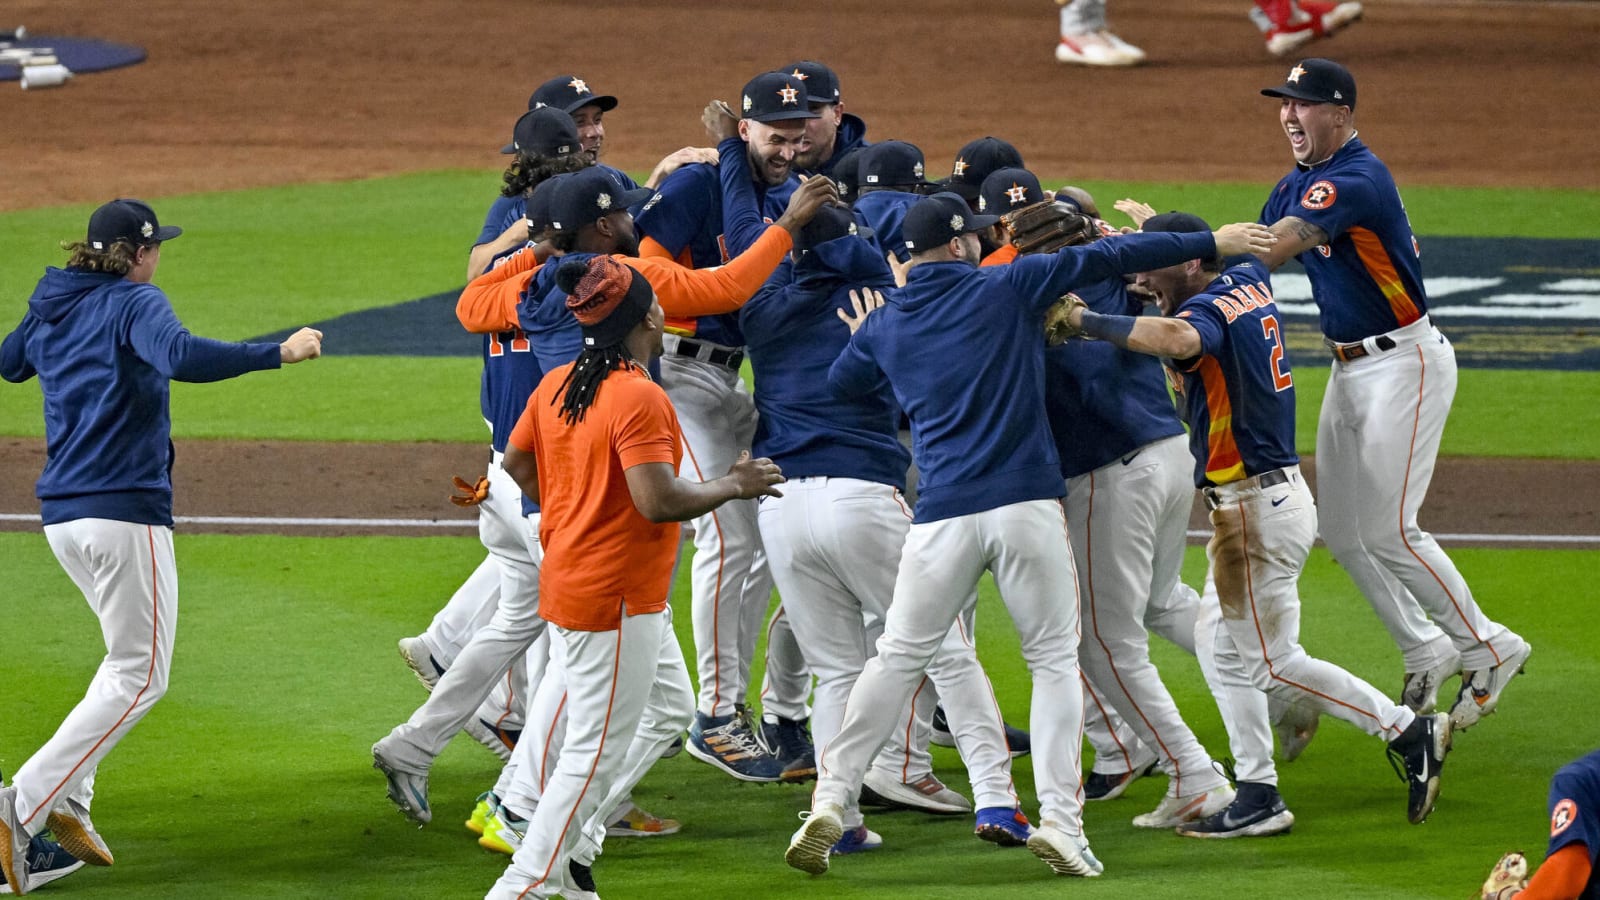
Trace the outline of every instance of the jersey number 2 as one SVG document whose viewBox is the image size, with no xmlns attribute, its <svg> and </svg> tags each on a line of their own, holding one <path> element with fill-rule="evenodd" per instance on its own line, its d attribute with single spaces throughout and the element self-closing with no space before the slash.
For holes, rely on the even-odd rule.
<svg viewBox="0 0 1600 900">
<path fill-rule="evenodd" d="M 1267 315 L 1261 319 L 1264 337 L 1273 343 L 1270 359 L 1270 364 L 1275 390 L 1280 392 L 1293 386 L 1292 374 L 1282 371 L 1284 352 L 1279 323 L 1275 316 Z"/>
</svg>

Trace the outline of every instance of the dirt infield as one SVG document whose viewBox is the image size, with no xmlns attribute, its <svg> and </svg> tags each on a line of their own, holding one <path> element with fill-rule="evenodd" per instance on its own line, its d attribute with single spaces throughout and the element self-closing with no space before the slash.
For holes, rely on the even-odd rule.
<svg viewBox="0 0 1600 900">
<path fill-rule="evenodd" d="M 869 137 L 918 142 L 939 173 L 964 141 L 988 133 L 1010 138 L 1038 171 L 1078 178 L 1274 182 L 1291 160 L 1263 86 L 1280 83 L 1288 63 L 1270 58 L 1246 16 L 1249 0 L 1116 0 L 1111 9 L 1116 30 L 1151 53 L 1153 64 L 1134 70 L 1073 69 L 1053 62 L 1056 7 L 1042 0 L 929 0 L 899 11 L 869 0 L 818 0 L 792 9 L 724 0 L 648 3 L 631 0 L 495 0 L 466 7 L 434 0 L 349 0 L 335 4 L 241 3 L 206 15 L 184 0 L 149 0 L 132 16 L 107 17 L 98 5 L 21 0 L 7 11 L 34 33 L 92 36 L 141 45 L 150 52 L 144 65 L 79 78 L 59 91 L 0 91 L 0 130 L 7 175 L 0 210 L 458 167 L 489 169 L 533 86 L 554 73 L 572 70 L 623 102 L 609 117 L 607 162 L 638 171 L 678 146 L 703 143 L 698 112 L 711 97 L 731 97 L 750 74 L 800 57 L 824 58 L 841 73 L 847 107 L 869 121 Z M 1313 50 L 1344 61 L 1359 77 L 1362 133 L 1405 183 L 1600 187 L 1600 151 L 1587 116 L 1572 115 L 1572 99 L 1600 82 L 1600 3 L 1368 1 L 1365 21 Z M 179 514 L 461 518 L 444 500 L 450 475 L 480 472 L 485 450 L 474 445 L 343 445 L 183 442 L 176 473 Z M 1442 462 L 1425 524 L 1437 530 L 1600 534 L 1600 465 L 1480 459 Z M 33 513 L 32 483 L 43 461 L 42 441 L 0 440 L 0 513 Z"/>
</svg>

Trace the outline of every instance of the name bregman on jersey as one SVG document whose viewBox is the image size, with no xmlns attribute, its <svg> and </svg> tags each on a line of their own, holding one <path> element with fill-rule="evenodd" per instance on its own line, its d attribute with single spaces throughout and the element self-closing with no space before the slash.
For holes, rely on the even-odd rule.
<svg viewBox="0 0 1600 900">
<path fill-rule="evenodd" d="M 1212 299 L 1213 305 L 1224 314 L 1227 323 L 1232 324 L 1238 316 L 1243 315 L 1254 309 L 1264 308 L 1274 302 L 1269 288 L 1264 285 L 1247 284 L 1241 287 L 1234 288 L 1225 295 L 1220 295 Z"/>
</svg>

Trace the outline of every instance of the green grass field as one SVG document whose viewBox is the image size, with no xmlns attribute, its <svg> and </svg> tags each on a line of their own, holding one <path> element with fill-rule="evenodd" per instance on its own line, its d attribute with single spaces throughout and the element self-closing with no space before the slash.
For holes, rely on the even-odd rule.
<svg viewBox="0 0 1600 900">
<path fill-rule="evenodd" d="M 498 773 L 498 761 L 464 736 L 452 744 L 433 769 L 434 824 L 418 832 L 393 812 L 367 748 L 425 697 L 395 652 L 394 639 L 417 632 L 482 553 L 472 538 L 303 538 L 179 536 L 182 602 L 170 693 L 108 759 L 97 782 L 96 821 L 120 859 L 113 870 L 87 869 L 46 889 L 49 895 L 143 897 L 365 897 L 479 896 L 496 878 L 504 860 L 478 848 L 459 822 Z M 1330 719 L 1302 759 L 1281 767 L 1281 788 L 1299 820 L 1291 836 L 1214 844 L 1134 829 L 1127 820 L 1155 805 L 1164 787 L 1160 777 L 1140 782 L 1121 800 L 1087 807 L 1087 829 L 1108 871 L 1101 881 L 1063 885 L 1025 851 L 996 849 L 970 836 L 970 820 L 892 813 L 870 818 L 887 843 L 881 852 L 839 860 L 820 881 L 785 868 L 781 851 L 809 797 L 805 787 L 740 785 L 683 755 L 658 765 L 636 792 L 641 806 L 685 821 L 682 834 L 655 840 L 612 840 L 595 871 L 604 896 L 620 897 L 1003 896 L 1053 896 L 1064 890 L 1105 897 L 1177 898 L 1267 896 L 1463 898 L 1472 892 L 1501 850 L 1542 848 L 1545 785 L 1552 770 L 1596 744 L 1587 688 L 1600 678 L 1590 630 L 1570 627 L 1579 599 L 1570 591 L 1593 571 L 1591 553 L 1464 550 L 1454 554 L 1479 595 L 1537 646 L 1528 673 L 1510 689 L 1502 711 L 1457 740 L 1436 813 L 1423 827 L 1404 822 L 1404 787 L 1393 775 L 1376 740 Z M 28 612 L 28 640 L 9 642 L 4 664 L 13 691 L 0 764 L 12 771 L 77 700 L 98 662 L 96 623 L 37 534 L 0 534 L 15 610 Z M 1368 608 L 1323 551 L 1317 550 L 1304 578 L 1304 644 L 1388 688 L 1398 687 L 1398 658 Z M 980 649 L 1009 720 L 1025 722 L 1029 691 L 1014 632 L 988 585 L 978 614 Z M 1192 659 L 1158 640 L 1157 662 L 1202 741 L 1221 757 L 1226 737 Z M 936 750 L 937 769 L 948 782 L 964 788 L 963 772 L 952 751 Z M 1024 758 L 1014 770 L 1031 815 L 1031 764 Z M 1186 577 L 1197 582 L 1204 559 L 1195 548 Z M 686 583 L 675 597 L 680 621 L 688 620 Z"/>
<path fill-rule="evenodd" d="M 288 538 L 179 535 L 182 607 L 171 692 L 109 758 L 97 782 L 96 821 L 119 856 L 114 870 L 85 869 L 40 896 L 361 898 L 482 895 L 505 861 L 479 849 L 458 822 L 498 772 L 498 761 L 464 738 L 447 749 L 432 773 L 436 823 L 418 832 L 391 810 L 367 748 L 424 699 L 393 649 L 396 638 L 417 633 L 483 555 L 475 538 Z M 1421 828 L 1404 823 L 1404 791 L 1373 739 L 1331 720 L 1301 760 L 1282 767 L 1282 790 L 1299 819 L 1291 837 L 1216 844 L 1133 830 L 1127 820 L 1158 802 L 1162 779 L 1139 782 L 1122 801 L 1089 806 L 1086 823 L 1108 877 L 1065 885 L 1023 851 L 996 850 L 970 836 L 970 821 L 898 813 L 873 818 L 886 849 L 842 861 L 820 882 L 785 868 L 781 852 L 809 795 L 803 787 L 740 785 L 683 756 L 661 763 L 636 792 L 641 806 L 686 822 L 679 837 L 611 842 L 596 871 L 605 897 L 899 897 L 1052 896 L 1065 891 L 1105 897 L 1469 897 L 1502 850 L 1543 850 L 1545 785 L 1555 767 L 1600 744 L 1590 689 L 1600 678 L 1595 629 L 1584 617 L 1596 554 L 1585 551 L 1456 550 L 1453 554 L 1481 599 L 1536 644 L 1530 672 L 1509 691 L 1504 711 L 1458 740 L 1435 817 Z M 166 251 L 158 280 L 194 332 L 231 340 L 460 287 L 466 250 L 497 183 L 493 172 L 453 172 L 153 200 L 164 220 L 187 229 Z M 475 359 L 346 356 L 330 345 L 326 359 L 284 371 L 174 390 L 175 436 L 222 439 L 482 442 Z M 0 674 L 13 699 L 0 718 L 0 771 L 13 772 L 81 695 L 101 656 L 95 621 L 37 533 L 0 533 L 6 644 Z M 1600 373 L 1465 370 L 1443 452 L 1458 455 L 1600 459 Z M 1409 211 L 1422 235 L 1590 237 L 1600 216 L 1600 192 L 1406 189 Z M 1306 646 L 1395 691 L 1401 674 L 1393 646 L 1344 574 L 1318 549 L 1303 580 Z M 64 260 L 55 242 L 81 234 L 88 205 L 0 214 L 0 333 L 10 330 L 43 266 Z M 1090 184 L 1102 202 L 1128 195 L 1222 219 L 1255 217 L 1265 185 Z M 1029 691 L 1015 636 L 991 589 L 984 590 L 978 643 L 1010 720 L 1025 722 Z M 1194 661 L 1163 643 L 1156 660 L 1201 739 L 1220 757 L 1227 743 Z M 0 437 L 42 434 L 38 386 L 0 386 Z M 1298 366 L 1300 450 L 1310 452 L 1326 368 L 1308 359 Z M 938 750 L 940 775 L 964 788 L 955 754 Z M 1030 762 L 1021 760 L 1015 776 L 1032 815 Z M 1192 549 L 1186 580 L 1198 584 L 1204 560 Z M 674 602 L 687 619 L 687 588 L 680 583 Z"/>
</svg>

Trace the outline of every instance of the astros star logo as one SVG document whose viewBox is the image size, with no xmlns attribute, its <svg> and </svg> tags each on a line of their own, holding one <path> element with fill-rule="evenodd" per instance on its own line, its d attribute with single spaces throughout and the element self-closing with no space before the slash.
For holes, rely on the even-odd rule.
<svg viewBox="0 0 1600 900">
<path fill-rule="evenodd" d="M 1009 202 L 1013 205 L 1024 203 L 1026 199 L 1026 188 L 1014 182 L 1012 186 L 1006 190 L 1006 192 Z"/>
<path fill-rule="evenodd" d="M 568 86 L 574 89 L 575 93 L 584 94 L 590 92 L 586 82 L 580 78 L 574 77 Z"/>
<path fill-rule="evenodd" d="M 1289 82 L 1298 84 L 1300 77 L 1308 73 L 1302 66 L 1297 64 L 1290 72 L 1287 78 Z"/>
<path fill-rule="evenodd" d="M 798 91 L 792 87 L 786 86 L 777 92 L 783 104 L 788 105 L 796 104 L 798 100 Z"/>
<path fill-rule="evenodd" d="M 791 76 L 798 80 L 803 82 L 810 77 L 797 68 L 791 73 Z"/>
<path fill-rule="evenodd" d="M 958 158 L 954 164 L 952 176 L 958 177 L 962 176 L 969 165 L 963 158 Z"/>
</svg>

